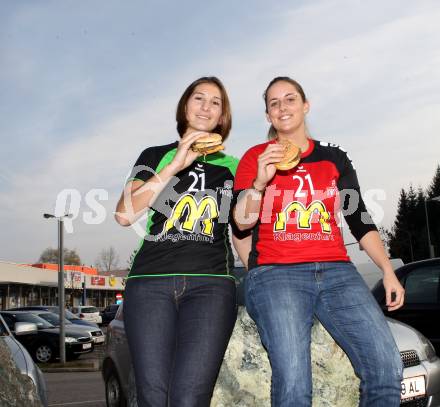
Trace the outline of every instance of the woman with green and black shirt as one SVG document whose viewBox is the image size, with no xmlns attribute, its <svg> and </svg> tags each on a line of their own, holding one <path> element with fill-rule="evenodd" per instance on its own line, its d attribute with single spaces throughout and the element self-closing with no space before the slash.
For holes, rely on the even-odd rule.
<svg viewBox="0 0 440 407">
<path fill-rule="evenodd" d="M 236 318 L 236 299 L 234 279 L 232 275 L 233 257 L 228 235 L 228 225 L 234 175 L 238 163 L 236 159 L 220 152 L 204 156 L 191 150 L 191 145 L 199 138 L 209 132 L 217 132 L 226 140 L 231 127 L 231 116 L 228 96 L 221 82 L 216 77 L 203 77 L 193 82 L 184 92 L 178 104 L 176 116 L 179 141 L 166 145 L 147 148 L 140 155 L 117 206 L 116 220 L 124 227 L 133 224 L 140 215 L 148 210 L 147 230 L 135 257 L 127 281 L 124 302 L 124 322 L 136 378 L 138 405 L 155 407 L 170 406 L 182 407 L 209 406 L 216 379 Z M 246 242 L 242 241 L 236 245 L 239 252 Z"/>
</svg>

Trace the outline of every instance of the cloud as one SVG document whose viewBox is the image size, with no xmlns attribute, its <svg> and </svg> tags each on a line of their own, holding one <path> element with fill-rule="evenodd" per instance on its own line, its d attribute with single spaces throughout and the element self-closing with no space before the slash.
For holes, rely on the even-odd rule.
<svg viewBox="0 0 440 407">
<path fill-rule="evenodd" d="M 130 15 L 118 9 L 106 10 L 101 20 L 82 7 L 70 20 L 65 9 L 22 7 L 13 20 L 13 37 L 24 27 L 34 27 L 36 22 L 57 20 L 37 38 L 39 46 L 48 41 L 49 49 L 31 48 L 32 28 L 20 42 L 10 36 L 5 70 L 1 75 L 1 87 L 10 92 L 17 86 L 23 103 L 11 96 L 10 106 L 3 111 L 10 120 L 0 125 L 1 133 L 10 135 L 11 144 L 3 150 L 0 195 L 3 208 L 0 223 L 8 233 L 0 257 L 24 262 L 37 257 L 44 247 L 56 244 L 54 227 L 42 219 L 42 213 L 54 210 L 56 196 L 63 188 L 76 188 L 81 196 L 81 214 L 75 222 L 75 233 L 65 238 L 90 263 L 102 248 L 112 245 L 118 248 L 122 258 L 128 257 L 138 238 L 132 231 L 117 226 L 111 215 L 125 177 L 143 147 L 172 142 L 175 136 L 174 108 L 184 87 L 197 77 L 206 74 L 217 74 L 229 89 L 234 114 L 232 135 L 227 144 L 227 152 L 240 156 L 251 145 L 264 140 L 267 127 L 261 95 L 268 82 L 276 75 L 292 75 L 303 84 L 313 107 L 307 121 L 311 134 L 318 139 L 339 143 L 349 151 L 356 165 L 363 188 L 383 188 L 387 193 L 385 225 L 389 225 L 395 212 L 398 190 L 411 184 L 426 186 L 433 175 L 438 159 L 440 121 L 439 83 L 440 53 L 437 44 L 439 36 L 437 25 L 440 15 L 436 2 L 412 3 L 403 8 L 398 1 L 366 3 L 335 0 L 300 4 L 294 7 L 288 2 L 276 2 L 268 9 L 260 6 L 252 13 L 242 4 L 228 21 L 227 33 L 215 32 L 210 38 L 208 21 L 192 16 L 189 31 L 180 25 L 170 28 L 162 41 L 157 32 L 142 31 L 140 12 L 132 29 L 127 25 Z M 84 202 L 85 195 L 91 188 L 103 188 L 109 192 L 109 200 L 103 203 L 108 216 L 102 225 L 86 225 L 81 219 L 84 211 L 90 210 Z M 113 28 L 106 24 L 118 13 L 125 13 L 120 26 Z M 114 54 L 125 47 L 123 56 L 114 61 Z M 155 9 L 148 16 L 152 30 Z M 86 21 L 79 18 L 85 14 L 92 14 Z M 172 22 L 179 17 L 176 10 Z"/>
</svg>

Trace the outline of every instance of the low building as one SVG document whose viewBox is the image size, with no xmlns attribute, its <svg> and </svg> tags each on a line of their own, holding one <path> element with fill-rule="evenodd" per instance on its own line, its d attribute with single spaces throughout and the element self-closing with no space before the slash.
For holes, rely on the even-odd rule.
<svg viewBox="0 0 440 407">
<path fill-rule="evenodd" d="M 14 307 L 33 305 L 58 305 L 58 274 L 56 264 L 48 267 L 26 265 L 4 262 L 0 262 L 0 309 L 6 309 Z M 91 305 L 101 308 L 116 302 L 116 296 L 123 293 L 125 285 L 125 277 L 111 275 L 99 275 L 88 268 L 81 270 L 81 266 L 65 266 L 64 278 L 66 306 Z"/>
</svg>

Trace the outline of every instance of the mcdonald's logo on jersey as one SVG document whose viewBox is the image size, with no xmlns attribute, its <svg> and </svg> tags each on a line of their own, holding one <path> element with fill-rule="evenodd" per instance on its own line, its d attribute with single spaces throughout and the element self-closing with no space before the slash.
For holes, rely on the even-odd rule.
<svg viewBox="0 0 440 407">
<path fill-rule="evenodd" d="M 203 218 L 202 223 L 202 227 L 201 234 L 208 236 L 213 237 L 213 227 L 214 229 L 213 219 L 219 217 L 219 211 L 216 199 L 210 196 L 205 196 L 198 202 L 193 195 L 187 194 L 180 198 L 176 203 L 173 209 L 171 216 L 164 225 L 164 233 L 165 233 L 172 229 L 177 221 L 179 221 L 186 212 L 186 216 L 184 221 L 180 225 L 181 230 L 189 232 L 194 232 L 195 227 L 199 220 Z"/>
<path fill-rule="evenodd" d="M 286 225 L 292 212 L 297 212 L 297 225 L 298 229 L 304 229 L 311 230 L 311 221 L 314 214 L 318 214 L 322 232 L 325 233 L 331 233 L 331 227 L 329 222 L 330 216 L 323 202 L 316 200 L 311 203 L 306 207 L 301 202 L 295 201 L 288 204 L 283 211 L 277 214 L 277 219 L 274 225 L 274 232 L 286 231 Z"/>
</svg>

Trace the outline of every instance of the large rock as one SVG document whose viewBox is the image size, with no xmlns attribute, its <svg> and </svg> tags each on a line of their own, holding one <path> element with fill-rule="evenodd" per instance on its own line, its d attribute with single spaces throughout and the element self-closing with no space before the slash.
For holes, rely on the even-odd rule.
<svg viewBox="0 0 440 407">
<path fill-rule="evenodd" d="M 262 345 L 255 325 L 243 307 L 240 306 L 237 321 L 220 372 L 210 407 L 270 407 L 270 392 L 271 370 L 267 355 Z M 315 322 L 312 331 L 312 342 L 311 346 L 313 385 L 313 407 L 352 407 L 358 405 L 359 381 L 355 375 L 350 362 L 343 351 L 338 346 L 319 322 Z M 130 387 L 128 398 L 129 407 L 137 407 L 135 391 L 135 382 L 132 370 L 129 377 Z"/>
<path fill-rule="evenodd" d="M 244 308 L 240 307 L 237 321 L 225 357 L 219 376 L 212 401 L 211 407 L 265 407 L 270 406 L 270 386 L 271 370 L 266 352 L 261 344 L 255 324 L 248 315 Z M 320 407 L 349 407 L 358 405 L 359 382 L 347 357 L 319 322 L 315 322 L 312 331 L 312 346 L 313 406 Z"/>
<path fill-rule="evenodd" d="M 0 406 L 3 407 L 42 407 L 33 382 L 28 376 L 22 375 L 16 366 L 11 356 L 9 348 L 0 337 Z"/>
</svg>

